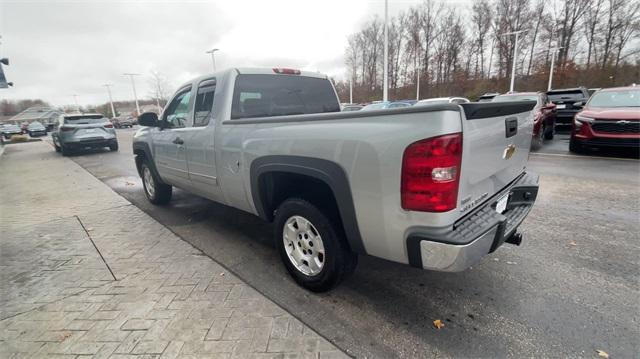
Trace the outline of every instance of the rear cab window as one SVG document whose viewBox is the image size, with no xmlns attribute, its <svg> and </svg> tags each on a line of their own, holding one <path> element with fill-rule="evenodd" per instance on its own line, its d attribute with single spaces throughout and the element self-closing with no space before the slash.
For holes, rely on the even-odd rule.
<svg viewBox="0 0 640 359">
<path fill-rule="evenodd" d="M 306 114 L 333 112 L 340 112 L 340 106 L 331 82 L 327 79 L 296 75 L 246 74 L 240 74 L 236 77 L 232 102 L 232 109 L 231 118 L 236 119 Z"/>
</svg>

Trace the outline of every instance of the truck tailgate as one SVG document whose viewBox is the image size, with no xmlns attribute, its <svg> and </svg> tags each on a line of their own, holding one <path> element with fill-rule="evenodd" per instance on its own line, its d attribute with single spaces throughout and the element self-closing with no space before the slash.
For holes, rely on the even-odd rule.
<svg viewBox="0 0 640 359">
<path fill-rule="evenodd" d="M 492 197 L 524 172 L 528 158 L 532 138 L 533 124 L 533 115 L 532 110 L 535 105 L 534 100 L 508 103 L 474 103 L 462 104 L 464 111 L 462 118 L 463 138 L 463 151 L 458 198 L 458 207 L 460 211 L 460 217 Z"/>
</svg>

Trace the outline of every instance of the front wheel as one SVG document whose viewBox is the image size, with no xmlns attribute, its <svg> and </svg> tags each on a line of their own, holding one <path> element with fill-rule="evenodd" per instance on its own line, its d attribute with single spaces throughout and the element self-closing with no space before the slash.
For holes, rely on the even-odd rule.
<svg viewBox="0 0 640 359">
<path fill-rule="evenodd" d="M 582 153 L 584 150 L 582 145 L 577 141 L 572 138 L 570 139 L 569 148 L 570 152 L 577 153 Z"/>
<path fill-rule="evenodd" d="M 165 204 L 171 200 L 172 194 L 172 186 L 162 183 L 150 168 L 147 158 L 142 162 L 141 173 L 144 191 L 147 198 L 151 203 L 156 205 Z"/>
<path fill-rule="evenodd" d="M 118 143 L 116 142 L 117 143 L 111 144 L 109 146 L 110 151 L 118 151 L 119 147 L 118 148 Z"/>
<path fill-rule="evenodd" d="M 555 126 L 553 125 L 549 125 L 551 126 L 546 126 L 546 130 L 544 133 L 544 139 L 547 140 L 553 140 L 555 133 Z"/>
<path fill-rule="evenodd" d="M 316 292 L 322 292 L 327 291 L 339 284 L 344 278 L 354 270 L 357 263 L 357 255 L 350 250 L 339 226 L 339 221 L 330 217 L 310 202 L 299 198 L 291 198 L 283 202 L 277 210 L 275 221 L 275 243 L 286 268 L 295 281 L 304 288 Z"/>
</svg>

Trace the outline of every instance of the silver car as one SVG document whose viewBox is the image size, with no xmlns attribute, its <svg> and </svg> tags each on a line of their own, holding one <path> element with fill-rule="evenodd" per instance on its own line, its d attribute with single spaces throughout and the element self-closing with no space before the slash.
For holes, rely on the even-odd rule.
<svg viewBox="0 0 640 359">
<path fill-rule="evenodd" d="M 51 134 L 56 151 L 62 153 L 62 155 L 68 155 L 71 151 L 89 148 L 96 148 L 109 147 L 111 151 L 118 151 L 118 144 L 116 134 L 113 124 L 101 114 L 62 114 L 59 119 L 58 129 Z"/>
</svg>

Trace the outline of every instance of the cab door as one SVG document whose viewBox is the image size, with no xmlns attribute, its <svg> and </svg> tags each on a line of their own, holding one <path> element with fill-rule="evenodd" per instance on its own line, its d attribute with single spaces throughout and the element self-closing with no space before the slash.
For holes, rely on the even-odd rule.
<svg viewBox="0 0 640 359">
<path fill-rule="evenodd" d="M 154 158 L 157 169 L 161 178 L 165 181 L 175 186 L 182 187 L 188 186 L 189 180 L 185 145 L 184 141 L 190 109 L 191 95 L 191 85 L 179 90 L 169 104 L 163 114 L 160 121 L 160 126 L 152 131 L 152 139 L 154 150 Z"/>
<path fill-rule="evenodd" d="M 214 103 L 216 87 L 216 78 L 208 78 L 199 82 L 194 93 L 195 98 L 192 125 L 185 133 L 185 139 L 186 153 L 191 191 L 192 191 L 210 199 L 218 201 L 222 200 L 218 180 L 216 168 L 214 139 L 215 135 Z"/>
</svg>

